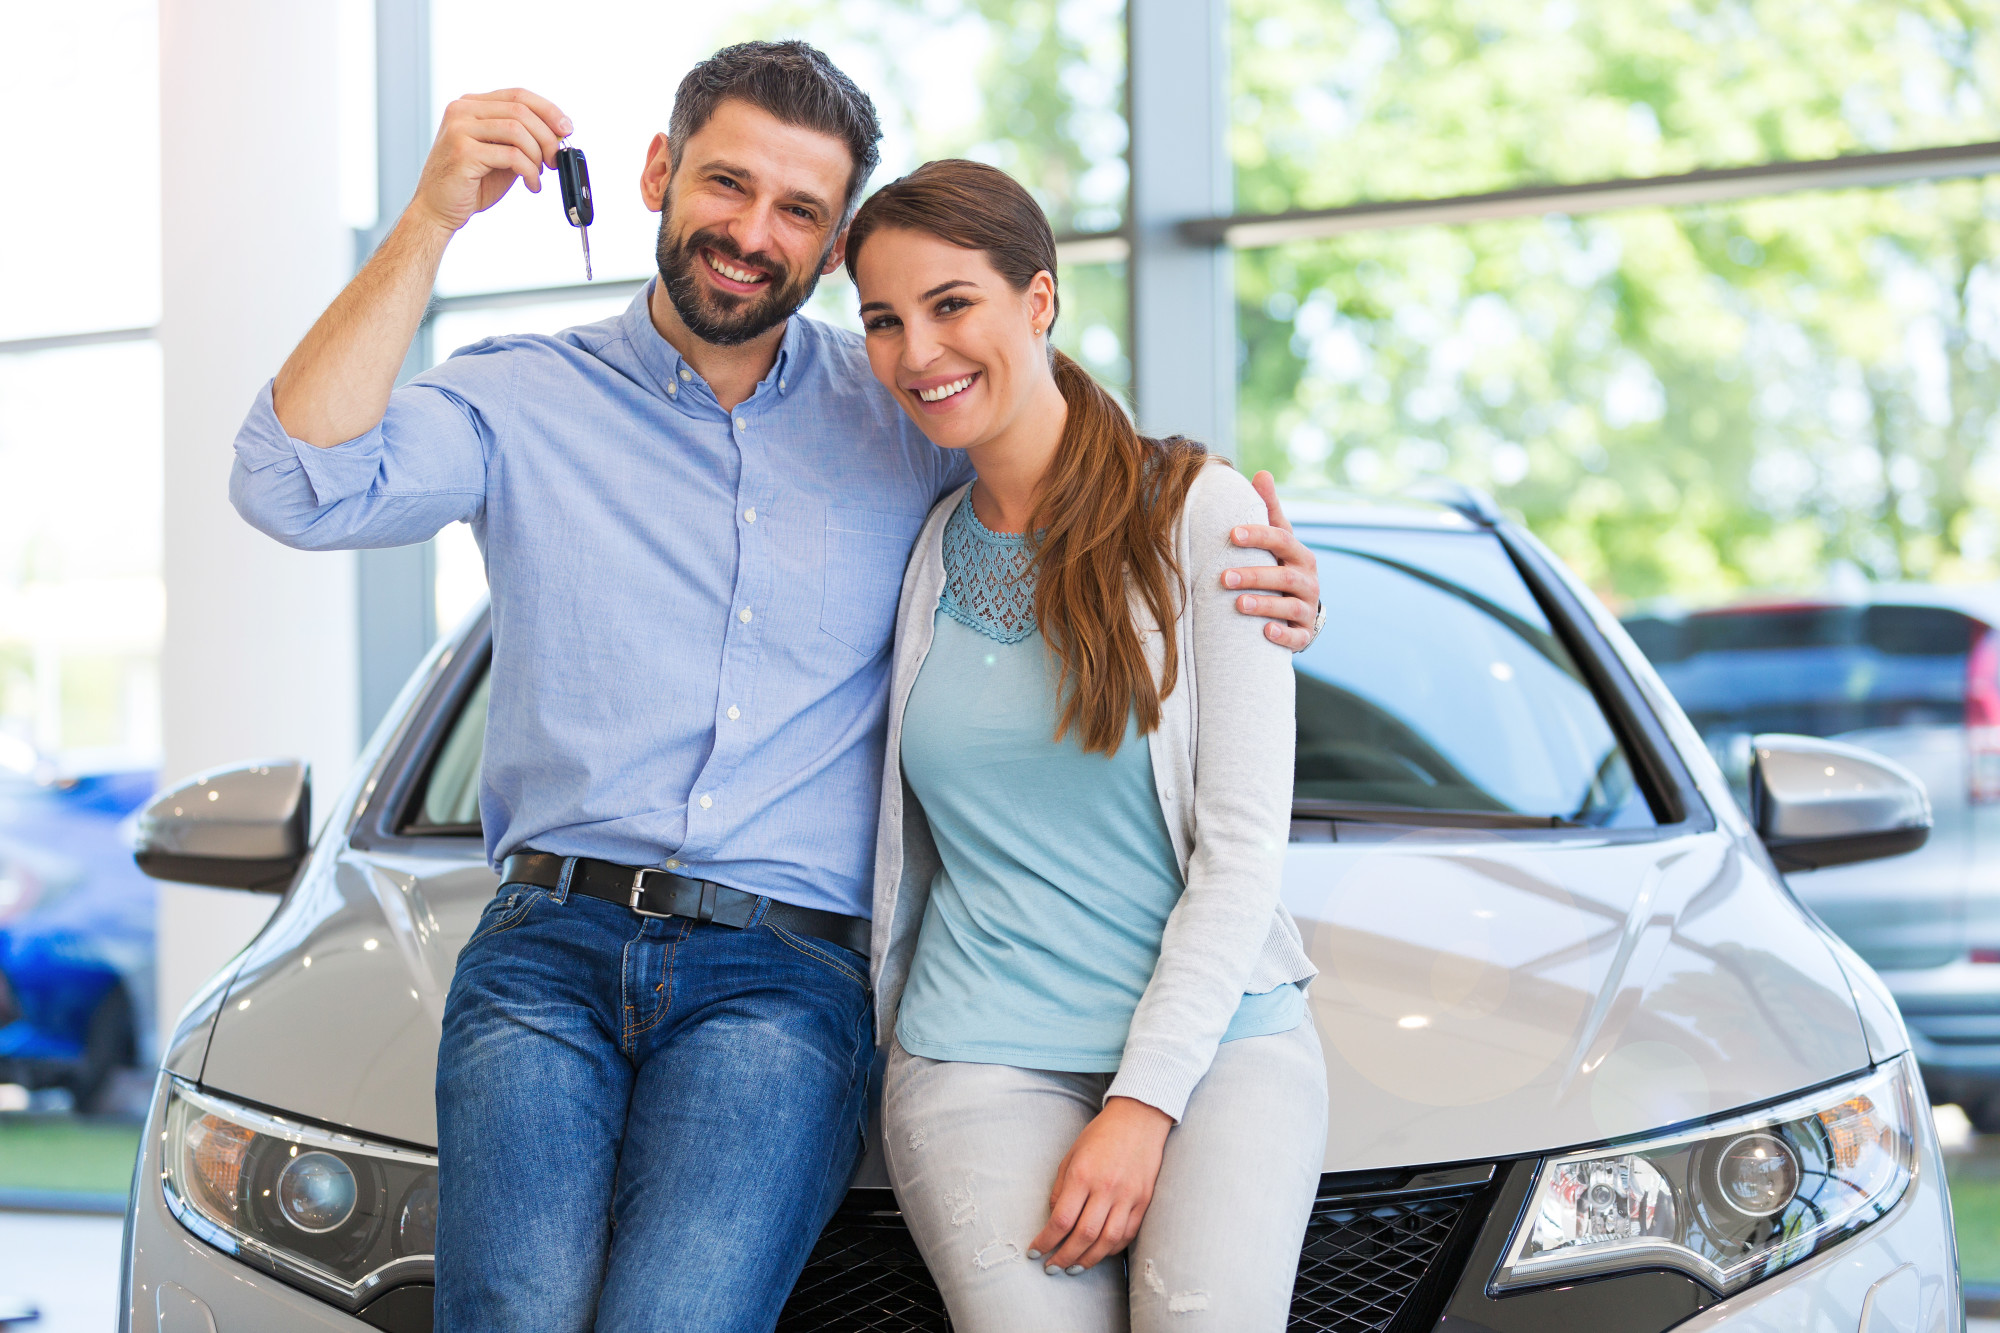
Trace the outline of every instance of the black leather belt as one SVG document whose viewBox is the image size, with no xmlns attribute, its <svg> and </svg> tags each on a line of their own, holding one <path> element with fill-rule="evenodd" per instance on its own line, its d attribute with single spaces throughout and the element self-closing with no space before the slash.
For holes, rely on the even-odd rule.
<svg viewBox="0 0 2000 1333">
<path fill-rule="evenodd" d="M 614 903 L 643 916 L 685 918 L 741 929 L 758 919 L 759 907 L 769 903 L 760 921 L 791 932 L 825 940 L 868 958 L 870 950 L 870 922 L 863 918 L 795 906 L 733 888 L 655 868 L 627 866 L 588 858 L 574 858 L 567 890 Z M 507 857 L 501 869 L 503 883 L 523 883 L 546 888 L 560 888 L 567 858 L 528 850 Z"/>
</svg>

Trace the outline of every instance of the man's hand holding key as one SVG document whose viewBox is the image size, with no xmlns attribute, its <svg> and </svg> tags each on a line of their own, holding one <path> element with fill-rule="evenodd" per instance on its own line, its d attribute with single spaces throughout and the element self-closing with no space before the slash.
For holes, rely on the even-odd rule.
<svg viewBox="0 0 2000 1333">
<path fill-rule="evenodd" d="M 424 166 L 410 210 L 451 232 L 463 226 L 470 217 L 500 201 L 518 176 L 531 192 L 540 193 L 542 168 L 555 166 L 559 142 L 573 130 L 570 120 L 552 102 L 524 89 L 515 88 L 459 98 L 447 105 L 437 137 Z"/>
</svg>

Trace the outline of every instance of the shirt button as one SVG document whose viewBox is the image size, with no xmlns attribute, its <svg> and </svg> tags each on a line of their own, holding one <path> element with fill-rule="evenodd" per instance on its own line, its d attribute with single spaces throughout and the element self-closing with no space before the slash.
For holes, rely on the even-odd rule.
<svg viewBox="0 0 2000 1333">
<path fill-rule="evenodd" d="M 747 509 L 744 513 L 744 518 L 747 523 L 755 523 L 757 517 L 755 507 Z"/>
<path fill-rule="evenodd" d="M 736 720 L 740 718 L 740 710 L 737 706 L 731 705 L 727 711 L 727 717 L 731 720 Z"/>
<path fill-rule="evenodd" d="M 785 378 L 781 376 L 779 383 L 780 390 L 783 391 L 787 388 L 787 383 Z"/>
<path fill-rule="evenodd" d="M 739 431 L 747 429 L 747 421 L 741 417 L 736 417 L 734 425 Z"/>
<path fill-rule="evenodd" d="M 706 809 L 710 808 L 713 804 L 711 795 L 702 795 L 699 800 L 699 804 L 701 808 Z"/>
<path fill-rule="evenodd" d="M 677 870 L 681 867 L 681 863 L 675 859 L 669 859 L 666 863 L 667 868 L 673 870 Z"/>
<path fill-rule="evenodd" d="M 678 370 L 679 378 L 683 381 L 687 381 L 691 380 L 691 372 L 684 366 Z"/>
<path fill-rule="evenodd" d="M 753 618 L 752 612 L 749 608 L 745 608 L 739 611 L 739 620 L 743 623 L 749 623 Z"/>
<path fill-rule="evenodd" d="M 677 384 L 671 381 L 666 385 L 666 390 L 670 397 L 677 395 Z"/>
</svg>

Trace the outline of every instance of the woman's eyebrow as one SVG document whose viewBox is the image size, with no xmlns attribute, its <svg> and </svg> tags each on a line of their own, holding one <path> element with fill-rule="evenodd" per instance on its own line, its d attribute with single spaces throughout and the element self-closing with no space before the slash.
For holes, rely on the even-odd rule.
<svg viewBox="0 0 2000 1333">
<path fill-rule="evenodd" d="M 928 300 L 946 291 L 956 287 L 969 287 L 977 285 L 969 280 L 959 279 L 944 282 L 923 293 L 920 299 Z"/>
</svg>

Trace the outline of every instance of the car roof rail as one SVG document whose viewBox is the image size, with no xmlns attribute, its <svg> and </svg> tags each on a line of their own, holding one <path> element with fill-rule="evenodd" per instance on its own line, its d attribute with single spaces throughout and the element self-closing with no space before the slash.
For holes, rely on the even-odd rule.
<svg viewBox="0 0 2000 1333">
<path fill-rule="evenodd" d="M 1439 477 L 1420 480 L 1402 489 L 1400 494 L 1413 499 L 1440 504 L 1455 511 L 1470 520 L 1489 527 L 1499 526 L 1504 517 L 1494 499 L 1484 491 L 1452 479 Z"/>
</svg>

